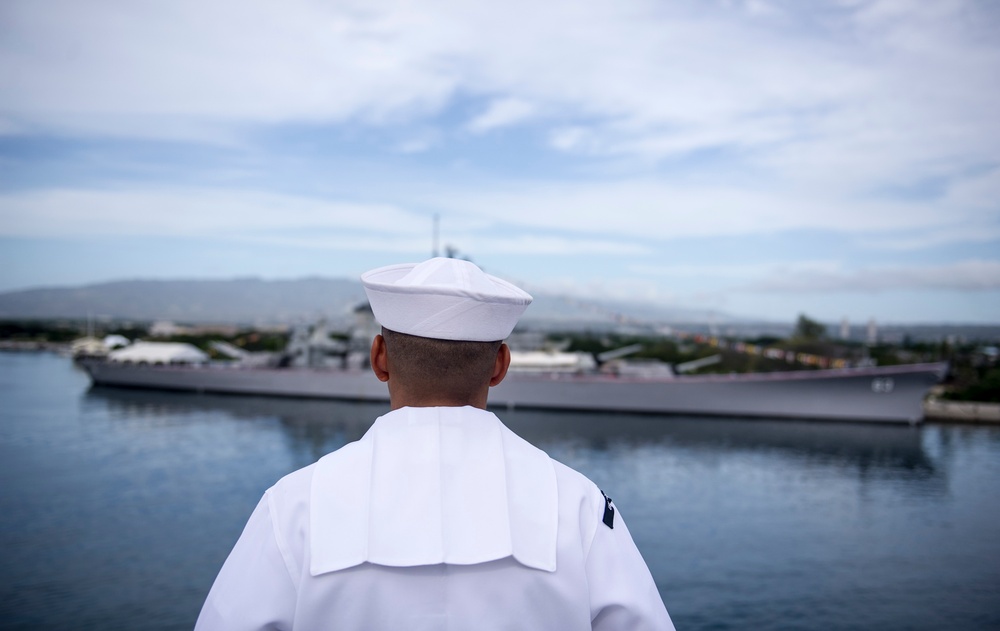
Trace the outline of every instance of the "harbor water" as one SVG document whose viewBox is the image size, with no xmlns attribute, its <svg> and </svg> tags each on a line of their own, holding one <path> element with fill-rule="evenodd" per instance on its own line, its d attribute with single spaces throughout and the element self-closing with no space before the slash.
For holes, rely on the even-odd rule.
<svg viewBox="0 0 1000 631">
<path fill-rule="evenodd" d="M 615 500 L 650 568 L 678 630 L 1000 629 L 1000 427 L 947 425 L 895 426 L 496 410 L 509 427 L 557 459 L 587 475 Z M 386 406 L 378 405 L 90 388 L 89 379 L 66 358 L 44 353 L 0 353 L 0 629 L 190 629 L 217 571 L 263 491 L 282 476 L 361 436 Z"/>
</svg>

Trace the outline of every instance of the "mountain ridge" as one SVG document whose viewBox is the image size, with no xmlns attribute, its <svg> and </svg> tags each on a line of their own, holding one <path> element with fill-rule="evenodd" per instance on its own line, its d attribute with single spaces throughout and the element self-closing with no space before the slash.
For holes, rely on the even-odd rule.
<svg viewBox="0 0 1000 631">
<path fill-rule="evenodd" d="M 170 320 L 182 322 L 217 323 L 285 323 L 323 318 L 338 320 L 348 318 L 355 307 L 367 301 L 361 283 L 351 279 L 333 277 L 312 276 L 295 279 L 263 279 L 255 276 L 224 279 L 126 279 L 76 286 L 39 287 L 0 292 L 0 319 L 31 318 L 104 318 L 143 321 Z M 619 323 L 632 321 L 667 323 L 681 321 L 731 321 L 729 316 L 713 312 L 667 307 L 639 302 L 571 298 L 536 291 L 534 302 L 525 315 L 525 321 Z"/>
</svg>

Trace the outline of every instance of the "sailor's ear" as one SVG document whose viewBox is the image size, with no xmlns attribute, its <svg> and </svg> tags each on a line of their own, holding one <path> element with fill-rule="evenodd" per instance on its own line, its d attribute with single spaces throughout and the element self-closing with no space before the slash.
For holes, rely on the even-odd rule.
<svg viewBox="0 0 1000 631">
<path fill-rule="evenodd" d="M 370 364 L 375 375 L 381 382 L 387 382 L 389 378 L 387 355 L 385 340 L 381 334 L 377 334 L 373 340 L 370 353 Z"/>
<path fill-rule="evenodd" d="M 499 384 L 506 376 L 511 360 L 510 348 L 504 343 L 500 347 L 495 361 L 494 370 L 489 384 L 491 387 Z"/>
</svg>

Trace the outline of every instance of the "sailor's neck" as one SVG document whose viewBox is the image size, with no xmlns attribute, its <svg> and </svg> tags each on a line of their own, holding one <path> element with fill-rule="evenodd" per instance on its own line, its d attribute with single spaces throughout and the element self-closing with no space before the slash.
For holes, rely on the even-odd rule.
<svg viewBox="0 0 1000 631">
<path fill-rule="evenodd" d="M 487 409 L 485 396 L 481 401 L 458 401 L 450 399 L 445 399 L 425 398 L 418 400 L 410 400 L 406 399 L 396 400 L 394 399 L 390 401 L 391 410 L 396 410 L 404 407 L 415 408 L 444 407 L 471 407 L 478 408 L 483 410 Z"/>
</svg>

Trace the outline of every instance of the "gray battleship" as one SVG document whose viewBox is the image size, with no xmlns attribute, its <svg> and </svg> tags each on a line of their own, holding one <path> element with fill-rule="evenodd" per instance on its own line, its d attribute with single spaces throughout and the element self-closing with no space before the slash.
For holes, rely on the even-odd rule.
<svg viewBox="0 0 1000 631">
<path fill-rule="evenodd" d="M 515 353 L 512 368 L 503 382 L 490 390 L 490 406 L 513 408 L 770 418 L 788 418 L 845 421 L 917 423 L 923 419 L 923 400 L 930 387 L 939 382 L 947 372 L 947 363 L 928 363 L 896 366 L 721 375 L 685 375 L 657 366 L 620 362 L 613 371 L 582 360 L 584 355 L 564 353 Z M 362 327 L 351 341 L 331 340 L 320 327 L 310 332 L 296 333 L 280 362 L 253 361 L 245 356 L 235 363 L 163 363 L 103 360 L 90 360 L 82 362 L 94 385 L 197 392 L 383 402 L 388 400 L 387 385 L 377 380 L 367 365 L 367 355 L 363 349 L 372 332 Z"/>
</svg>

